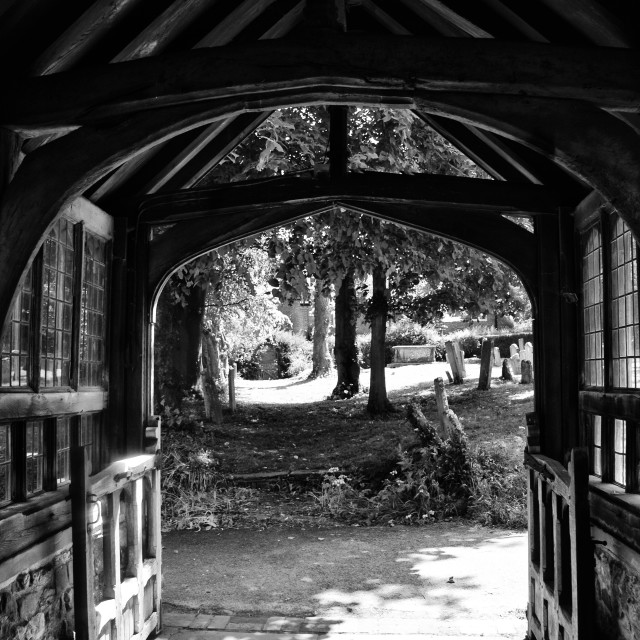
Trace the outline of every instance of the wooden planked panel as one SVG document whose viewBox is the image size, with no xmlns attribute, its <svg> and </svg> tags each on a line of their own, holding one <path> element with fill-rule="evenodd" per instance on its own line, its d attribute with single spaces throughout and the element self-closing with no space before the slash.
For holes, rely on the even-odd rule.
<svg viewBox="0 0 640 640">
<path fill-rule="evenodd" d="M 71 504 L 69 500 L 65 500 L 66 491 L 61 491 L 51 498 L 46 499 L 56 499 L 57 503 L 47 506 L 36 506 L 39 500 L 35 499 L 31 505 L 15 504 L 3 511 L 3 517 L 0 521 L 0 561 L 8 558 L 28 548 L 32 545 L 71 525 Z M 11 513 L 19 510 L 19 513 Z"/>
</svg>

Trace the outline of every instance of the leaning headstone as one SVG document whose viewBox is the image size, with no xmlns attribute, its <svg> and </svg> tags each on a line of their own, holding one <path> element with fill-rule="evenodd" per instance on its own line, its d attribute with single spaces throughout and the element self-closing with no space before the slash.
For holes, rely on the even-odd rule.
<svg viewBox="0 0 640 640">
<path fill-rule="evenodd" d="M 494 347 L 493 350 L 493 366 L 500 366 L 501 362 L 501 358 L 500 351 L 499 347 Z"/>
<path fill-rule="evenodd" d="M 515 382 L 511 361 L 509 358 L 504 358 L 502 366 L 502 375 L 501 377 L 504 381 Z"/>
<path fill-rule="evenodd" d="M 511 357 L 516 354 L 519 354 L 519 350 L 518 346 L 514 343 L 512 343 L 509 348 L 510 352 L 510 357 Z"/>
<path fill-rule="evenodd" d="M 493 339 L 489 338 L 485 338 L 482 343 L 478 390 L 488 390 L 491 385 L 491 379 L 492 351 Z"/>
<path fill-rule="evenodd" d="M 458 342 L 446 341 L 445 344 L 447 359 L 452 371 L 454 384 L 460 384 L 463 382 L 465 375 L 463 355 L 460 349 Z"/>
<path fill-rule="evenodd" d="M 532 367 L 531 361 L 527 360 L 523 360 L 521 363 L 521 384 L 530 384 L 533 382 Z"/>
<path fill-rule="evenodd" d="M 515 374 L 520 374 L 521 372 L 521 362 L 520 355 L 517 353 L 511 356 L 510 360 L 512 365 L 512 369 Z"/>
</svg>

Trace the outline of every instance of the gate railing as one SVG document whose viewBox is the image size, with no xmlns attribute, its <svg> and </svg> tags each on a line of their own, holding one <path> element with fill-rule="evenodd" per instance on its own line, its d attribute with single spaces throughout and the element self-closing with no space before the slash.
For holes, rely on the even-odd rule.
<svg viewBox="0 0 640 640">
<path fill-rule="evenodd" d="M 591 619 L 593 603 L 593 554 L 591 546 L 588 499 L 588 461 L 586 449 L 572 449 L 568 470 L 553 459 L 537 454 L 525 453 L 525 464 L 528 469 L 529 557 L 529 592 L 528 621 L 530 640 L 588 640 L 591 636 Z"/>
<path fill-rule="evenodd" d="M 74 447 L 71 452 L 72 474 L 71 482 L 75 627 L 77 640 L 145 640 L 160 627 L 161 570 L 160 515 L 160 477 L 159 425 L 147 430 L 148 453 L 115 462 L 95 475 L 90 476 L 90 464 L 85 446 Z"/>
</svg>

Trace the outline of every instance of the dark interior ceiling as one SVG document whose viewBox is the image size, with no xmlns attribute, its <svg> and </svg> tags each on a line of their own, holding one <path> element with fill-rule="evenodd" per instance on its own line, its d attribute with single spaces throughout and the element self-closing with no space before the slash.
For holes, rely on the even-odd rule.
<svg viewBox="0 0 640 640">
<path fill-rule="evenodd" d="M 115 63 L 192 49 L 278 38 L 296 38 L 325 5 L 317 0 L 97 0 L 92 3 L 82 0 L 0 0 L 0 60 L 5 76 L 47 75 L 109 62 Z M 343 29 L 348 34 L 383 34 L 471 38 L 570 45 L 636 48 L 639 36 L 627 4 L 619 0 L 562 0 L 530 0 L 526 2 L 502 0 L 347 0 Z M 270 114 L 250 112 L 192 129 L 143 152 L 125 162 L 87 190 L 85 195 L 100 206 L 107 206 L 111 201 L 197 188 L 203 177 Z M 585 185 L 548 158 L 511 139 L 444 116 L 417 114 L 497 180 L 536 184 L 574 194 L 577 200 L 588 192 Z M 23 138 L 22 150 L 27 156 L 62 134 Z"/>
</svg>

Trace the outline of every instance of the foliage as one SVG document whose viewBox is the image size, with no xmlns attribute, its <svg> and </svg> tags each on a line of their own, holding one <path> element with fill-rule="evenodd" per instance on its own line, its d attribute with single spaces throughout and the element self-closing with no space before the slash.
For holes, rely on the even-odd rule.
<svg viewBox="0 0 640 640">
<path fill-rule="evenodd" d="M 279 331 L 260 344 L 249 354 L 245 352 L 237 359 L 238 371 L 243 378 L 249 380 L 264 379 L 264 374 L 262 356 L 271 346 L 275 352 L 275 362 L 277 366 L 278 378 L 288 378 L 296 376 L 309 368 L 311 363 L 312 344 L 302 336 L 285 331 Z"/>
<path fill-rule="evenodd" d="M 482 524 L 517 529 L 527 527 L 527 505 L 526 496 L 527 486 L 525 469 L 519 460 L 515 459 L 514 452 L 509 450 L 502 444 L 493 443 L 478 447 L 474 454 L 473 469 L 472 506 L 469 513 Z"/>
</svg>

